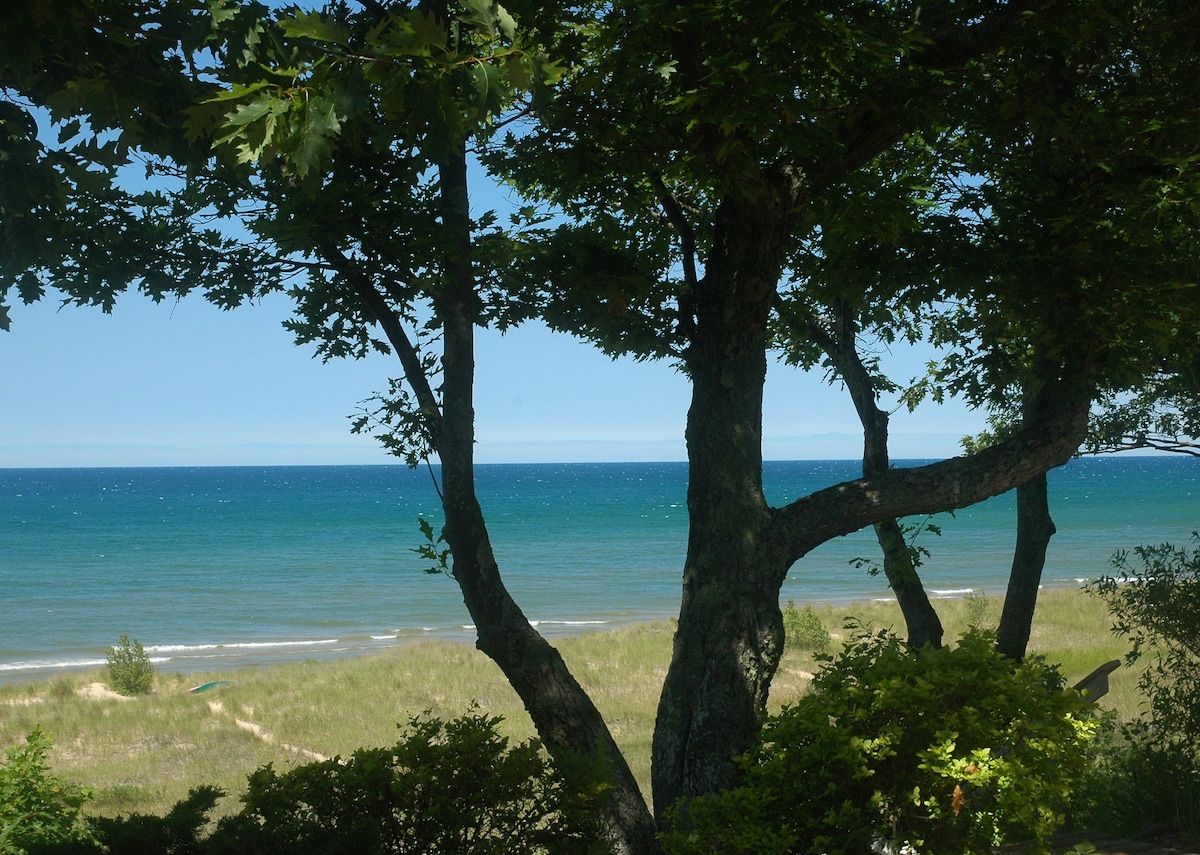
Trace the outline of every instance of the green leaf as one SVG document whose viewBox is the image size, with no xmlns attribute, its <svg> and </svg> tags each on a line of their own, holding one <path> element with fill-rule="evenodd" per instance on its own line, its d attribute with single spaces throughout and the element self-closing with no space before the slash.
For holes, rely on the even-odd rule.
<svg viewBox="0 0 1200 855">
<path fill-rule="evenodd" d="M 286 103 L 269 93 L 263 93 L 251 101 L 237 106 L 233 113 L 228 115 L 226 121 L 226 127 L 235 127 L 247 125 L 260 119 L 272 112 L 277 115 L 287 109 Z"/>
<path fill-rule="evenodd" d="M 257 91 L 269 86 L 274 85 L 268 80 L 260 80 L 248 85 L 243 85 L 235 83 L 231 89 L 223 91 L 219 94 L 211 98 L 207 99 L 204 103 L 210 103 L 235 100 L 240 99 L 249 94 Z"/>
<path fill-rule="evenodd" d="M 307 38 L 316 41 L 345 45 L 349 43 L 350 33 L 347 27 L 317 12 L 310 13 L 300 11 L 292 18 L 285 18 L 279 21 L 279 26 L 287 36 L 295 38 Z"/>
<path fill-rule="evenodd" d="M 473 66 L 470 73 L 475 97 L 475 108 L 480 119 L 485 119 L 500 112 L 503 106 L 503 100 L 506 90 L 501 79 L 499 71 L 492 63 L 482 62 Z"/>
<path fill-rule="evenodd" d="M 503 6 L 495 5 L 495 17 L 497 27 L 503 36 L 511 42 L 515 39 L 516 34 L 517 22 Z"/>
<path fill-rule="evenodd" d="M 336 106 L 329 98 L 317 97 L 306 103 L 303 109 L 303 116 L 299 131 L 299 141 L 292 158 L 296 172 L 303 179 L 309 172 L 318 168 L 331 150 L 330 140 L 342 127 L 336 111 Z"/>
</svg>

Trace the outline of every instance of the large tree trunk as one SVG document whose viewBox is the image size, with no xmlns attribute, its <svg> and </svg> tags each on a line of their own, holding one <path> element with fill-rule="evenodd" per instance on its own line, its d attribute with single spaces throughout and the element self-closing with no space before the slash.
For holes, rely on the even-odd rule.
<svg viewBox="0 0 1200 855">
<path fill-rule="evenodd" d="M 722 235 L 695 294 L 696 326 L 687 360 L 693 391 L 687 426 L 689 535 L 680 612 L 671 663 L 659 704 L 652 751 L 654 804 L 659 815 L 679 799 L 717 791 L 735 783 L 734 756 L 751 748 L 782 649 L 783 631 L 778 599 L 782 557 L 768 540 L 773 518 L 762 491 L 761 422 L 763 389 L 766 373 L 766 327 L 782 259 L 783 201 L 765 196 L 755 201 L 725 201 L 717 216 L 717 234 Z"/>
<path fill-rule="evenodd" d="M 616 852 L 640 855 L 657 851 L 654 823 L 637 783 L 598 710 L 567 668 L 558 651 L 536 632 L 506 589 L 493 554 L 473 480 L 473 384 L 474 372 L 473 339 L 477 300 L 471 271 L 465 157 L 441 165 L 443 223 L 459 241 L 446 255 L 446 284 L 436 306 L 444 327 L 442 428 L 437 441 L 441 464 L 445 535 L 453 557 L 453 572 L 478 631 L 477 647 L 497 663 L 524 703 L 545 745 L 552 754 L 567 752 L 592 758 L 610 774 L 608 831 Z"/>
<path fill-rule="evenodd" d="M 711 295 L 697 301 L 696 351 L 689 362 L 694 398 L 688 424 L 690 529 L 681 610 L 672 659 L 660 702 L 653 747 L 654 806 L 658 815 L 678 799 L 717 791 L 737 781 L 735 757 L 752 745 L 780 654 L 782 629 L 778 593 L 790 567 L 812 549 L 828 540 L 895 517 L 955 510 L 1009 490 L 1068 460 L 1085 436 L 1091 389 L 1087 381 L 1048 384 L 1039 394 L 1019 432 L 982 452 L 922 467 L 883 470 L 857 481 L 831 486 L 777 509 L 768 508 L 761 493 L 759 443 L 765 352 L 749 349 L 754 327 L 753 303 L 743 303 L 741 309 L 707 317 L 703 305 Z M 1089 377 L 1088 366 L 1077 366 L 1066 376 Z"/>
<path fill-rule="evenodd" d="M 998 631 L 997 648 L 1004 655 L 1017 660 L 1022 659 L 1026 652 L 1049 542 L 1056 531 L 1049 509 L 1047 476 L 1043 473 L 1018 487 L 1016 493 L 1017 519 L 1017 531 L 1013 562 Z"/>
</svg>

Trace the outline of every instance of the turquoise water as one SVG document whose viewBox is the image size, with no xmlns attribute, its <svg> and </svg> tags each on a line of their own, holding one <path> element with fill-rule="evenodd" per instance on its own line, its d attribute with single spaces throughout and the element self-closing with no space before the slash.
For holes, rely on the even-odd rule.
<svg viewBox="0 0 1200 855">
<path fill-rule="evenodd" d="M 193 670 L 289 659 L 349 655 L 423 637 L 473 638 L 469 617 L 451 578 L 426 574 L 412 548 L 419 544 L 418 515 L 441 521 L 430 473 L 393 466 L 285 467 L 0 470 L 0 680 L 39 678 L 54 670 L 103 664 L 104 650 L 124 632 L 140 640 L 163 670 Z M 637 464 L 493 465 L 478 468 L 478 488 L 502 570 L 528 617 L 551 636 L 675 614 L 686 538 L 686 463 Z M 1052 544 L 1044 582 L 1069 585 L 1105 572 L 1112 551 L 1146 542 L 1184 542 L 1200 524 L 1200 459 L 1129 457 L 1079 460 L 1051 475 L 1052 506 L 1059 533 Z M 1006 496 L 936 519 L 944 534 L 921 536 L 932 555 L 921 573 L 934 595 L 953 596 L 969 589 L 1000 593 L 1006 582 L 1013 537 L 1012 498 Z M 794 567 L 781 595 L 786 600 L 845 600 L 888 595 L 884 583 L 849 561 L 878 553 L 870 534 L 861 533 L 823 545 Z M 859 465 L 851 461 L 768 462 L 764 475 L 769 499 L 776 504 L 856 475 Z"/>
</svg>

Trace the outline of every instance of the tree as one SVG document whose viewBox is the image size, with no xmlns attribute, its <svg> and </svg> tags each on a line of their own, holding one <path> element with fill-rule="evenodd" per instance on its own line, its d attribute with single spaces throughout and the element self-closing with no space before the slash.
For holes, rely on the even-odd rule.
<svg viewBox="0 0 1200 855">
<path fill-rule="evenodd" d="M 487 254 L 490 218 L 471 220 L 467 192 L 467 145 L 526 91 L 538 95 L 557 73 L 552 64 L 520 38 L 512 18 L 495 3 L 384 8 L 369 3 L 360 12 L 338 4 L 321 13 L 290 10 L 275 14 L 260 4 L 214 2 L 186 31 L 155 28 L 159 51 L 190 60 L 184 76 L 197 94 L 160 113 L 135 100 L 156 122 L 137 128 L 114 154 L 146 160 L 147 172 L 177 183 L 136 198 L 141 210 L 117 223 L 110 240 L 84 244 L 75 256 L 23 258 L 28 278 L 53 282 L 74 302 L 112 305 L 116 294 L 130 286 L 161 297 L 164 281 L 181 290 L 200 288 L 218 305 L 233 306 L 266 291 L 288 288 L 299 303 L 292 329 L 326 356 L 359 355 L 372 348 L 397 353 L 413 403 L 391 407 L 408 428 L 399 451 L 414 460 L 435 452 L 440 458 L 445 537 L 455 557 L 453 571 L 479 632 L 478 646 L 495 660 L 520 694 L 549 750 L 589 756 L 610 773 L 609 834 L 624 852 L 653 848 L 653 822 L 631 773 L 593 703 L 504 589 L 473 487 L 473 328 L 509 309 L 478 286 L 475 256 Z M 6 78 L 32 102 L 51 105 L 89 72 L 70 52 L 60 61 L 76 75 L 58 84 L 13 74 Z M 70 207 L 91 225 L 130 200 L 111 173 L 98 215 L 86 187 L 71 187 Z M 91 248 L 111 253 L 127 267 L 87 276 Z M 125 245 L 151 231 L 157 252 L 134 258 Z M 106 4 L 70 6 L 86 23 L 104 19 Z M 55 64 L 66 49 L 49 34 L 44 66 Z M 184 138 L 200 155 L 157 156 Z M 443 340 L 440 360 L 416 334 Z M 68 108 L 89 117 L 95 105 L 82 98 Z M 19 17 L 4 23 L 17 32 L 29 23 Z M 118 46 L 134 36 L 118 29 L 114 37 Z"/>
<path fill-rule="evenodd" d="M 903 2 L 788 3 L 765 12 L 740 0 L 688 5 L 644 0 L 561 9 L 513 5 L 518 21 L 493 3 L 333 6 L 321 12 L 284 11 L 220 0 L 196 37 L 153 29 L 164 58 L 193 57 L 175 70 L 192 94 L 130 132 L 165 189 L 138 197 L 138 215 L 121 217 L 103 247 L 154 225 L 158 241 L 136 270 L 76 279 L 77 264 L 23 260 L 24 270 L 65 290 L 72 300 L 107 304 L 123 289 L 203 288 L 221 306 L 286 287 L 299 303 L 294 331 L 328 357 L 391 349 L 400 360 L 409 388 L 380 412 L 397 451 L 413 460 L 437 452 L 453 572 L 488 653 L 520 693 L 548 749 L 604 757 L 611 770 L 610 832 L 622 851 L 654 851 L 652 818 L 596 708 L 504 589 L 472 480 L 472 331 L 479 323 L 507 324 L 536 313 L 613 351 L 677 360 L 694 386 L 688 424 L 690 528 L 679 627 L 659 709 L 654 748 L 654 809 L 731 785 L 738 774 L 732 758 L 750 748 L 783 645 L 778 590 L 791 567 L 819 543 L 868 525 L 960 507 L 1019 485 L 1068 459 L 1082 441 L 1095 390 L 1119 369 L 1131 380 L 1145 372 L 1132 355 L 1175 294 L 1116 276 L 1097 286 L 1078 275 L 1027 280 L 999 252 L 963 173 L 963 155 L 1002 139 L 1015 150 L 1031 109 L 1053 114 L 1054 100 L 1019 83 L 1042 67 L 1048 48 L 1085 45 L 1100 12 L 1120 46 L 1145 28 L 1143 14 L 1162 6 L 1183 16 L 1178 4 L 977 0 L 916 9 Z M 945 374 L 950 387 L 1000 395 L 1028 378 L 1024 418 L 1007 436 L 971 455 L 908 471 L 875 464 L 863 476 L 772 509 L 762 493 L 761 406 L 769 353 L 779 344 L 777 320 L 840 318 L 847 330 L 942 330 L 959 347 Z M 467 202 L 467 148 L 482 131 L 522 114 L 531 120 L 484 157 L 531 196 L 556 206 L 565 221 L 502 231 L 492 218 L 471 219 Z M 1101 220 L 1081 217 L 1060 246 L 1036 243 L 1021 258 L 1056 260 L 1065 246 L 1082 263 Z M 1144 125 L 1171 115 L 1186 129 L 1196 105 L 1175 90 L 1162 102 L 1133 98 Z M 1033 203 L 1011 192 L 1004 233 L 1013 240 L 1037 221 L 1018 216 Z M 536 97 L 560 72 L 540 55 L 538 35 L 570 70 L 551 100 Z M 1045 180 L 989 162 L 974 169 L 981 183 L 1005 175 Z M 60 206 L 99 221 L 86 187 Z M 39 104 L 54 96 L 26 85 L 5 66 L 5 81 Z M 809 352 L 817 343 L 793 323 L 783 346 Z M 1152 177 L 1163 159 L 1132 165 L 1129 181 Z M 75 0 L 84 21 L 107 5 Z M 1179 188 L 1191 179 L 1191 163 L 1180 163 Z M 531 89 L 538 109 L 530 114 L 520 94 Z M 1146 229 L 1140 248 L 1153 250 L 1156 233 Z M 1026 355 L 1046 346 L 1035 373 Z M 430 336 L 441 336 L 441 360 L 431 354 Z"/>
<path fill-rule="evenodd" d="M 1038 161 L 1025 132 L 1032 115 L 1046 128 L 1062 98 L 1046 87 L 1021 86 L 1047 72 L 1046 56 L 1090 49 L 1098 20 L 1114 50 L 1095 62 L 1107 88 L 1128 98 L 1114 117 L 1105 98 L 1079 99 L 1087 170 L 1097 181 L 1106 168 L 1099 151 L 1129 122 L 1133 133 L 1150 133 L 1155 123 L 1195 123 L 1196 98 L 1182 86 L 1157 103 L 1148 92 L 1155 69 L 1124 56 L 1168 32 L 1153 23 L 1159 11 L 1177 28 L 1192 11 L 1178 4 L 969 3 L 916 8 L 903 3 L 791 4 L 770 9 L 737 2 L 690 4 L 632 2 L 607 5 L 587 58 L 534 128 L 508 139 L 492 160 L 526 191 L 558 206 L 572 221 L 547 232 L 522 269 L 552 321 L 613 351 L 678 360 L 694 386 L 688 424 L 690 534 L 679 626 L 653 743 L 655 807 L 728 786 L 737 776 L 730 756 L 749 747 L 781 649 L 778 592 L 786 573 L 809 549 L 828 538 L 899 516 L 953 509 L 1023 484 L 1068 459 L 1085 436 L 1089 405 L 1100 383 L 1141 374 L 1134 351 L 1179 303 L 1181 277 L 1146 282 L 1131 261 L 1099 280 L 1086 274 L 1118 258 L 1091 256 L 1099 239 L 1113 249 L 1128 235 L 1091 209 L 1031 245 L 1006 267 L 1001 249 L 1057 221 L 1027 193 L 1039 182 L 1071 180 L 1070 160 Z M 1022 420 L 1007 437 L 969 456 L 911 470 L 882 469 L 773 509 L 761 490 L 761 402 L 773 312 L 836 306 L 838 297 L 856 314 L 951 304 L 946 318 L 929 322 L 956 332 L 947 376 L 982 402 L 1028 380 Z M 1144 206 L 1162 189 L 1193 181 L 1191 161 L 1166 152 L 1149 154 L 1119 177 Z M 921 190 L 922 157 L 932 150 L 942 192 Z M 926 205 L 941 222 L 935 230 L 910 229 L 911 211 Z M 991 215 L 982 201 L 993 188 L 1010 207 Z M 1147 228 L 1132 234 L 1148 252 L 1163 235 Z M 1169 44 L 1177 61 L 1188 56 L 1185 37 Z M 1188 178 L 1163 181 L 1160 174 L 1172 164 Z M 1033 277 L 1019 265 L 1041 261 L 1046 269 Z M 1020 153 L 1022 167 L 1000 168 L 1011 153 Z M 1024 182 L 1015 192 L 1003 183 L 1015 174 Z M 971 250 L 958 260 L 938 248 Z"/>
</svg>

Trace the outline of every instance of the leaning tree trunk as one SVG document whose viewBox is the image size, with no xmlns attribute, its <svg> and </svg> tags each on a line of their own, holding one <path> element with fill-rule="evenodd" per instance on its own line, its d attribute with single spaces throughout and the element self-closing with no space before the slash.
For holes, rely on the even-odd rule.
<svg viewBox="0 0 1200 855">
<path fill-rule="evenodd" d="M 1019 660 L 1023 658 L 1026 652 L 1049 542 L 1056 531 L 1049 509 L 1047 475 L 1044 473 L 1016 489 L 1017 523 L 1016 543 L 1010 577 L 998 630 L 997 650 L 1005 656 Z"/>
<path fill-rule="evenodd" d="M 890 467 L 889 442 L 889 414 L 879 407 L 875 381 L 859 355 L 857 347 L 857 325 L 847 302 L 840 299 L 833 308 L 833 332 L 814 322 L 809 325 L 809 334 L 820 345 L 839 372 L 848 389 L 863 428 L 864 446 L 862 471 L 865 478 L 887 472 Z M 908 632 L 908 643 L 914 647 L 940 647 L 944 631 L 940 620 L 925 590 L 899 520 L 893 517 L 874 523 L 873 528 L 883 556 L 883 570 L 904 616 Z"/>
<path fill-rule="evenodd" d="M 477 647 L 497 663 L 524 703 L 542 740 L 552 754 L 570 753 L 590 757 L 609 773 L 608 832 L 616 852 L 637 855 L 657 852 L 654 823 L 637 783 L 597 708 L 568 670 L 558 651 L 536 632 L 504 586 L 492 549 L 473 481 L 474 414 L 473 409 L 473 338 L 477 300 L 471 271 L 465 157 L 441 165 L 443 223 L 460 241 L 447 253 L 445 285 L 436 307 L 443 326 L 443 398 L 441 428 L 437 441 L 441 464 L 445 536 L 453 557 L 453 572 L 478 631 Z"/>
</svg>

